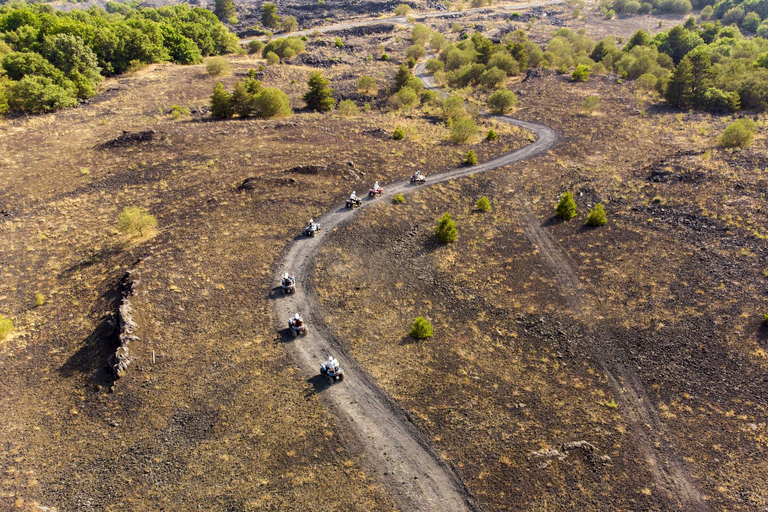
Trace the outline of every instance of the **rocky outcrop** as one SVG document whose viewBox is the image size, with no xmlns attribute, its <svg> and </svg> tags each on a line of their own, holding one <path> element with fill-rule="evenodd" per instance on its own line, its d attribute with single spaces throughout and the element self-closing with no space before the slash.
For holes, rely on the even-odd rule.
<svg viewBox="0 0 768 512">
<path fill-rule="evenodd" d="M 114 355 L 110 356 L 108 364 L 111 369 L 115 379 L 121 378 L 126 372 L 132 361 L 132 355 L 129 346 L 131 342 L 141 340 L 135 333 L 138 327 L 133 318 L 133 310 L 129 299 L 133 293 L 132 288 L 133 284 L 130 280 L 130 274 L 127 274 L 124 280 L 123 295 L 118 311 L 118 346 Z"/>
</svg>

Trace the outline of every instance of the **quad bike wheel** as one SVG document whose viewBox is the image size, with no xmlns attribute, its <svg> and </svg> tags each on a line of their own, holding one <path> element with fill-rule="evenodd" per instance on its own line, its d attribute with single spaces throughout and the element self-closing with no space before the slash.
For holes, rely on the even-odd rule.
<svg viewBox="0 0 768 512">
<path fill-rule="evenodd" d="M 333 379 L 330 375 L 326 374 L 325 377 L 325 379 L 328 385 L 332 385 L 333 383 Z"/>
</svg>

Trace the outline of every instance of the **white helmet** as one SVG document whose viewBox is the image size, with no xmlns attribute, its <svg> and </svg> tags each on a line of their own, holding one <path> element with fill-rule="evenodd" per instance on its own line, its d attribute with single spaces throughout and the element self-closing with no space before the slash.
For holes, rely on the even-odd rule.
<svg viewBox="0 0 768 512">
<path fill-rule="evenodd" d="M 285 279 L 289 279 L 289 273 L 286 272 L 284 277 Z"/>
<path fill-rule="evenodd" d="M 313 219 L 312 218 L 309 220 L 309 224 L 312 224 L 313 223 Z"/>
<path fill-rule="evenodd" d="M 355 190 L 354 192 L 353 190 L 351 195 L 355 195 Z"/>
<path fill-rule="evenodd" d="M 294 319 L 298 319 L 297 320 L 301 318 L 299 314 L 300 313 L 296 313 Z"/>
</svg>

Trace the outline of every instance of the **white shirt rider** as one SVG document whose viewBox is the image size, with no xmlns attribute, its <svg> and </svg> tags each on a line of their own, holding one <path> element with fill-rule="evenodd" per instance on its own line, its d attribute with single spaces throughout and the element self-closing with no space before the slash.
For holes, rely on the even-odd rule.
<svg viewBox="0 0 768 512">
<path fill-rule="evenodd" d="M 356 201 L 357 199 L 357 197 L 355 191 L 352 191 L 352 192 L 349 197 L 350 201 Z"/>
</svg>

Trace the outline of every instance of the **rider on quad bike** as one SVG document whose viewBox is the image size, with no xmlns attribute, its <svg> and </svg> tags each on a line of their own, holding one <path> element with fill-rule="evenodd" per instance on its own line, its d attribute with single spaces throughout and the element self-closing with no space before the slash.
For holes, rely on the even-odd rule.
<svg viewBox="0 0 768 512">
<path fill-rule="evenodd" d="M 378 181 L 376 181 L 373 186 L 369 191 L 368 195 L 372 198 L 383 194 L 383 190 L 379 185 Z"/>
<path fill-rule="evenodd" d="M 319 224 L 315 223 L 313 219 L 310 219 L 309 222 L 304 231 L 306 236 L 313 236 L 321 229 Z"/>
<path fill-rule="evenodd" d="M 289 275 L 289 273 L 285 273 L 285 274 L 281 281 L 281 286 L 283 294 L 289 294 L 295 292 L 295 278 Z"/>
<path fill-rule="evenodd" d="M 415 174 L 411 176 L 410 181 L 411 184 L 421 184 L 425 183 L 425 179 L 426 179 L 425 175 L 422 174 L 421 171 L 416 171 L 416 173 Z"/>
<path fill-rule="evenodd" d="M 294 337 L 298 336 L 300 334 L 307 334 L 307 328 L 304 322 L 302 317 L 297 312 L 294 317 L 289 321 L 289 327 Z"/>
<path fill-rule="evenodd" d="M 333 356 L 329 356 L 328 360 L 322 364 L 320 369 L 321 375 L 325 377 L 327 383 L 330 385 L 337 381 L 342 381 L 344 378 L 344 371 L 339 364 L 339 362 Z"/>
<path fill-rule="evenodd" d="M 355 208 L 361 206 L 362 202 L 359 198 L 358 199 L 354 190 L 350 195 L 346 202 L 346 207 L 349 208 Z"/>
</svg>

